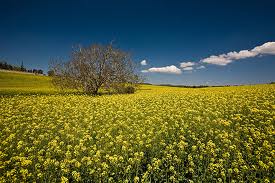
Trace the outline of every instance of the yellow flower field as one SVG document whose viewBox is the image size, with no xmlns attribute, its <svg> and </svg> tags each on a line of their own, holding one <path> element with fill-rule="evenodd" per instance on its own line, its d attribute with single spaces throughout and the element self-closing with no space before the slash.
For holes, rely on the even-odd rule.
<svg viewBox="0 0 275 183">
<path fill-rule="evenodd" d="M 257 85 L 251 86 L 192 89 L 169 87 L 143 86 L 136 94 L 122 95 L 107 95 L 95 97 L 71 94 L 39 95 L 16 95 L 0 97 L 0 182 L 274 182 L 275 176 L 275 85 Z"/>
</svg>

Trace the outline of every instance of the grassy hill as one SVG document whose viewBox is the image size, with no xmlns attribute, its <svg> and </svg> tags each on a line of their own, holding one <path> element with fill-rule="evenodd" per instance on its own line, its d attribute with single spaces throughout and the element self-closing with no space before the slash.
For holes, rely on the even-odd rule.
<svg viewBox="0 0 275 183">
<path fill-rule="evenodd" d="M 22 72 L 14 71 L 0 70 L 0 95 L 5 95 L 26 94 L 49 94 L 60 93 L 61 91 L 54 87 L 52 83 L 51 82 L 51 78 L 47 76 L 39 75 L 34 75 L 36 74 Z M 145 91 L 149 91 L 153 89 L 167 88 L 169 87 L 162 86 L 146 85 L 142 85 L 142 87 L 139 92 Z M 67 90 L 66 89 L 66 93 L 72 93 L 77 91 Z"/>
<path fill-rule="evenodd" d="M 1 95 L 5 94 L 24 93 L 46 93 L 57 92 L 57 91 L 53 86 L 51 82 L 51 78 L 47 76 L 37 75 L 22 72 L 6 71 L 1 70 L 0 73 L 0 93 Z"/>
</svg>

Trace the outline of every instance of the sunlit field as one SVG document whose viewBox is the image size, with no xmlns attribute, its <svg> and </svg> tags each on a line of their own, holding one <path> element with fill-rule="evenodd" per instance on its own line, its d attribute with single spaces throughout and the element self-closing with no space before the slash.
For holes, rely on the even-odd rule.
<svg viewBox="0 0 275 183">
<path fill-rule="evenodd" d="M 6 75 L 0 72 L 0 178 L 0 182 L 273 182 L 275 178 L 275 131 L 274 127 L 275 117 L 275 85 L 263 85 L 228 87 L 220 87 L 196 89 L 142 85 L 136 94 L 91 96 L 82 94 L 56 93 L 50 84 L 50 79 L 45 76 L 30 76 L 29 83 L 40 77 L 44 87 L 35 84 L 21 87 L 22 82 L 14 83 L 14 88 L 11 80 L 7 82 Z M 27 95 L 29 87 L 32 91 Z"/>
<path fill-rule="evenodd" d="M 33 93 L 34 94 L 42 93 L 46 94 L 54 92 L 56 90 L 52 85 L 49 77 L 41 75 L 34 75 L 34 74 L 10 71 L 1 70 L 0 73 L 0 95 L 24 94 L 29 94 Z"/>
</svg>

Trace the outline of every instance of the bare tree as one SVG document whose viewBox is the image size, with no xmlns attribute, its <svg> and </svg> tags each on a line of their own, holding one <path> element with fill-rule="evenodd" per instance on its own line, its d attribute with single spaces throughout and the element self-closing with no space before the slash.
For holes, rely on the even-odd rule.
<svg viewBox="0 0 275 183">
<path fill-rule="evenodd" d="M 70 60 L 67 62 L 62 62 L 58 61 L 51 65 L 51 69 L 54 73 L 53 78 L 53 83 L 57 86 L 63 88 L 67 88 L 82 89 L 84 92 L 92 94 L 97 94 L 100 88 L 104 88 L 110 92 L 112 91 L 120 93 L 133 93 L 137 85 L 141 80 L 140 76 L 137 73 L 137 68 L 135 64 L 128 53 L 115 48 L 110 44 L 106 46 L 97 44 L 95 44 L 88 47 L 79 47 L 73 50 Z"/>
</svg>

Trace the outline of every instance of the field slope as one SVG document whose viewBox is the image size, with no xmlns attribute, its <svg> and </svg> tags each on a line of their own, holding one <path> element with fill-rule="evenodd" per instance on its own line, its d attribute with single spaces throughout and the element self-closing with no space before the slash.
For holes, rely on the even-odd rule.
<svg viewBox="0 0 275 183">
<path fill-rule="evenodd" d="M 0 70 L 0 94 L 5 94 L 32 93 L 44 93 L 56 91 L 56 89 L 52 86 L 50 77 L 45 76 L 41 75 L 37 75 L 28 73 Z"/>
<path fill-rule="evenodd" d="M 84 95 L 64 94 L 40 95 L 24 95 L 0 96 L 0 182 L 165 182 L 273 182 L 275 177 L 275 143 L 274 139 L 275 131 L 274 125 L 275 119 L 275 85 L 263 85 L 232 87 L 191 89 L 171 87 L 149 86 L 142 86 L 138 93 L 126 95 L 106 95 L 94 97 Z M 11 84 L 1 76 L 1 90 L 10 91 L 17 84 Z M 46 92 L 50 88 L 46 81 L 43 85 Z M 28 91 L 23 87 L 18 83 L 20 91 Z M 30 88 L 36 88 L 34 83 Z"/>
</svg>

